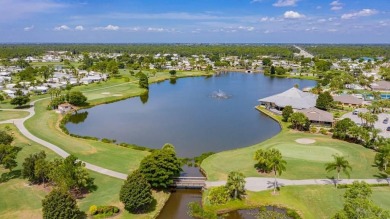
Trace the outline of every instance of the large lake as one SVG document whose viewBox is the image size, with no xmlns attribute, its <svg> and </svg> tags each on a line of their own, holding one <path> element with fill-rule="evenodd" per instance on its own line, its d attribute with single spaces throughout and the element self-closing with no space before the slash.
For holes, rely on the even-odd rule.
<svg viewBox="0 0 390 219">
<path fill-rule="evenodd" d="M 280 131 L 279 125 L 273 120 L 254 109 L 258 103 L 258 99 L 284 91 L 298 84 L 300 88 L 316 85 L 315 81 L 266 77 L 262 74 L 225 73 L 208 77 L 181 78 L 174 82 L 170 80 L 151 85 L 148 97 L 137 97 L 113 103 L 96 106 L 92 108 L 80 111 L 79 114 L 88 111 L 87 117 L 77 123 L 69 122 L 66 126 L 71 133 L 102 138 L 115 139 L 119 142 L 125 142 L 153 148 L 160 148 L 165 143 L 172 143 L 180 157 L 193 157 L 205 152 L 213 151 L 215 152 L 247 146 L 255 144 L 273 136 Z M 231 97 L 227 99 L 212 98 L 213 92 L 221 90 Z"/>
</svg>

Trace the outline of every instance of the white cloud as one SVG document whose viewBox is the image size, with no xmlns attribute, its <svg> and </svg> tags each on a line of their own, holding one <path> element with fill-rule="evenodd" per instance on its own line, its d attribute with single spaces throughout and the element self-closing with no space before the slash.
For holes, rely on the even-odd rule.
<svg viewBox="0 0 390 219">
<path fill-rule="evenodd" d="M 353 13 L 343 14 L 341 17 L 341 19 L 350 19 L 360 17 L 370 16 L 378 13 L 378 11 L 374 9 L 361 9 L 363 10 Z"/>
<path fill-rule="evenodd" d="M 297 4 L 298 0 L 278 0 L 277 2 L 273 4 L 273 6 L 278 7 L 294 6 L 296 6 L 296 2 Z"/>
<path fill-rule="evenodd" d="M 251 3 L 259 3 L 263 1 L 264 0 L 252 0 Z"/>
<path fill-rule="evenodd" d="M 80 25 L 79 25 L 75 27 L 75 30 L 79 31 L 83 31 L 84 29 L 84 27 Z"/>
<path fill-rule="evenodd" d="M 70 28 L 66 25 L 62 25 L 54 28 L 55 31 L 70 30 Z"/>
<path fill-rule="evenodd" d="M 25 32 L 26 31 L 32 31 L 30 30 L 34 29 L 34 25 L 31 26 L 23 28 Z"/>
<path fill-rule="evenodd" d="M 151 27 L 147 28 L 147 31 L 154 32 L 163 32 L 166 30 L 163 28 L 158 28 Z"/>
<path fill-rule="evenodd" d="M 289 19 L 296 19 L 303 18 L 306 16 L 304 15 L 294 11 L 286 11 L 284 14 L 284 18 Z"/>
<path fill-rule="evenodd" d="M 259 20 L 262 22 L 264 22 L 271 21 L 269 22 L 275 21 L 275 18 L 273 17 L 263 17 Z"/>
<path fill-rule="evenodd" d="M 255 28 L 251 26 L 239 26 L 238 29 L 243 30 L 249 31 L 253 31 Z"/>
<path fill-rule="evenodd" d="M 271 31 L 269 30 L 265 30 L 264 33 L 267 34 L 271 33 Z"/>
<path fill-rule="evenodd" d="M 336 0 L 330 3 L 330 5 L 331 7 L 332 5 L 331 10 L 335 11 L 337 10 L 341 10 L 343 8 L 343 4 L 338 0 Z"/>
<path fill-rule="evenodd" d="M 120 28 L 119 26 L 111 25 L 112 24 L 108 25 L 105 27 L 97 27 L 93 29 L 96 30 L 101 30 L 112 31 L 116 31 L 120 29 Z"/>
</svg>

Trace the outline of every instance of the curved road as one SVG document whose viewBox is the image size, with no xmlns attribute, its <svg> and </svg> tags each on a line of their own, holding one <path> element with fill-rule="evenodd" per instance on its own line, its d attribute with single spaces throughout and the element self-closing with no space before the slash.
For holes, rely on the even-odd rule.
<svg viewBox="0 0 390 219">
<path fill-rule="evenodd" d="M 20 131 L 23 135 L 29 139 L 42 145 L 53 151 L 59 155 L 64 158 L 71 155 L 59 147 L 53 144 L 39 138 L 35 136 L 28 131 L 24 125 L 24 122 L 33 116 L 34 116 L 35 112 L 34 108 L 35 102 L 42 100 L 47 98 L 43 98 L 30 103 L 31 107 L 28 109 L 21 110 L 9 109 L 0 109 L 6 111 L 26 111 L 30 113 L 27 117 L 19 119 L 12 119 L 0 122 L 0 124 L 13 123 Z M 246 180 L 246 189 L 250 191 L 262 191 L 266 190 L 273 189 L 274 185 L 274 178 L 248 177 Z M 326 179 L 314 179 L 296 180 L 278 179 L 277 182 L 278 186 L 305 185 L 328 185 L 335 184 L 336 180 Z M 122 173 L 100 167 L 96 165 L 85 162 L 86 168 L 93 171 L 109 176 L 120 179 L 127 179 L 127 174 Z M 354 180 L 364 181 L 370 184 L 389 183 L 390 185 L 390 178 L 385 179 L 348 179 L 340 180 L 338 184 L 351 184 Z M 220 186 L 226 184 L 226 181 L 206 181 L 206 187 Z"/>
</svg>

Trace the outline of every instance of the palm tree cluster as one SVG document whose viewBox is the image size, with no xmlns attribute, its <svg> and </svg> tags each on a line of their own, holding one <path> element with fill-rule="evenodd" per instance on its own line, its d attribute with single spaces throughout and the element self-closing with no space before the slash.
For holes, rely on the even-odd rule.
<svg viewBox="0 0 390 219">
<path fill-rule="evenodd" d="M 270 149 L 265 149 L 267 150 L 260 149 L 255 152 L 255 154 L 254 158 L 257 162 L 255 165 L 256 168 L 261 171 L 266 173 L 273 172 L 274 174 L 274 193 L 276 192 L 277 184 L 277 174 L 279 177 L 282 173 L 282 172 L 286 171 L 286 166 L 287 162 L 284 160 L 280 151 L 274 148 Z"/>
</svg>

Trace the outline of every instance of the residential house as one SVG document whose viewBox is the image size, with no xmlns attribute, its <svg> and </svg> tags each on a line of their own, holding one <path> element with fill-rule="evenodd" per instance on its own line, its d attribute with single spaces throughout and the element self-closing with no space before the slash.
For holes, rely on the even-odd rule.
<svg viewBox="0 0 390 219">
<path fill-rule="evenodd" d="M 351 95 L 343 94 L 344 95 L 334 96 L 333 97 L 334 101 L 338 103 L 339 103 L 344 106 L 359 107 L 362 105 L 363 105 L 363 100 Z"/>
<path fill-rule="evenodd" d="M 328 125 L 332 126 L 334 120 L 333 115 L 333 114 L 326 111 L 324 111 L 314 107 L 311 107 L 311 108 L 299 110 L 296 111 L 302 113 L 309 119 L 311 123 L 322 125 Z"/>
</svg>

